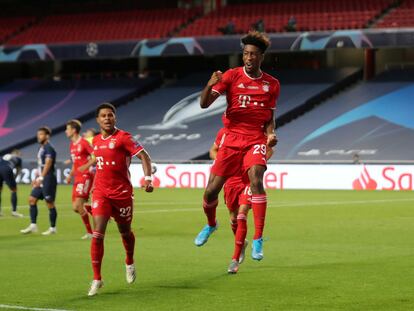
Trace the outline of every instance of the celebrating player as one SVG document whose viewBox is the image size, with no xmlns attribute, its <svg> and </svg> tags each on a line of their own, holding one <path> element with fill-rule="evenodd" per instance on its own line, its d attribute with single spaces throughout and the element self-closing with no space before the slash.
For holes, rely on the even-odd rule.
<svg viewBox="0 0 414 311">
<path fill-rule="evenodd" d="M 93 138 L 93 153 L 95 161 L 91 160 L 89 164 L 96 163 L 96 169 L 92 205 L 92 213 L 95 224 L 91 246 L 91 255 L 94 278 L 87 296 L 95 296 L 103 284 L 101 273 L 101 266 L 104 250 L 104 238 L 107 224 L 110 217 L 115 219 L 121 236 L 126 253 L 126 279 L 128 283 L 134 283 L 136 276 L 134 257 L 135 237 L 131 229 L 131 223 L 133 215 L 133 190 L 128 169 L 132 156 L 137 156 L 142 162 L 142 166 L 145 176 L 145 192 L 153 192 L 151 172 L 151 160 L 148 154 L 143 148 L 130 134 L 115 127 L 116 122 L 115 107 L 107 102 L 99 106 L 96 111 L 96 120 L 102 132 Z"/>
<path fill-rule="evenodd" d="M 89 160 L 93 151 L 92 147 L 88 142 L 88 141 L 80 136 L 81 122 L 77 120 L 69 120 L 66 125 L 66 136 L 71 140 L 70 147 L 70 151 L 72 162 L 72 169 L 66 179 L 66 183 L 70 183 L 74 175 L 74 183 L 72 191 L 72 202 L 73 210 L 80 215 L 86 229 L 86 233 L 81 239 L 92 239 L 92 230 L 88 213 L 85 209 L 85 204 L 88 200 L 93 180 L 93 174 L 90 169 L 82 171 L 82 166 L 88 163 Z"/>
<path fill-rule="evenodd" d="M 17 186 L 15 178 L 20 172 L 22 168 L 22 162 L 21 155 L 19 150 L 15 149 L 10 153 L 3 156 L 3 158 L 0 158 L 0 217 L 1 215 L 1 194 L 2 190 L 3 182 L 5 182 L 9 188 L 11 192 L 11 200 L 12 210 L 11 214 L 15 217 L 23 217 L 23 215 L 17 212 Z"/>
<path fill-rule="evenodd" d="M 54 203 L 56 195 L 57 184 L 57 180 L 55 172 L 56 152 L 54 148 L 49 142 L 51 131 L 48 127 L 40 127 L 37 132 L 37 139 L 40 145 L 40 147 L 37 155 L 38 159 L 38 177 L 32 182 L 33 188 L 29 198 L 30 212 L 31 224 L 26 228 L 20 231 L 21 233 L 26 234 L 37 232 L 37 216 L 38 214 L 37 201 L 44 199 L 46 202 L 49 212 L 50 228 L 41 234 L 44 235 L 49 235 L 57 233 L 56 228 L 57 211 Z"/>
<path fill-rule="evenodd" d="M 265 219 L 267 202 L 266 195 L 263 185 L 263 176 L 266 169 L 266 146 L 273 147 L 276 143 L 274 112 L 280 89 L 279 80 L 261 71 L 260 67 L 264 58 L 264 54 L 270 43 L 269 39 L 263 34 L 252 30 L 241 40 L 243 47 L 243 60 L 244 66 L 228 70 L 223 74 L 219 71 L 214 72 L 202 92 L 200 103 L 201 108 L 208 108 L 222 93 L 226 92 L 227 104 L 226 116 L 229 121 L 222 144 L 217 154 L 217 158 L 212 168 L 209 180 L 203 196 L 203 208 L 209 222 L 196 237 L 195 244 L 200 246 L 206 243 L 210 235 L 217 229 L 216 214 L 216 209 L 218 202 L 218 196 L 227 178 L 236 175 L 240 170 L 247 173 L 252 194 L 252 207 L 254 215 L 255 231 L 252 247 L 252 258 L 260 261 L 263 257 L 263 241 L 262 237 Z"/>
</svg>

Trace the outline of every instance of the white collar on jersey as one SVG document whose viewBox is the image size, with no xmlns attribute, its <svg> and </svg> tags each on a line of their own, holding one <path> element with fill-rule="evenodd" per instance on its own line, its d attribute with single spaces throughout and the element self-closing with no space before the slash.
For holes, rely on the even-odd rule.
<svg viewBox="0 0 414 311">
<path fill-rule="evenodd" d="M 243 66 L 243 71 L 244 73 L 248 78 L 252 80 L 256 80 L 262 78 L 263 74 L 263 73 L 261 70 L 260 73 L 261 73 L 259 77 L 256 78 L 249 76 L 245 69 L 245 66 Z"/>
<path fill-rule="evenodd" d="M 76 145 L 80 142 L 82 137 L 80 135 L 78 139 L 76 142 L 73 142 L 74 145 Z"/>
<path fill-rule="evenodd" d="M 105 138 L 101 135 L 101 138 L 102 140 L 106 140 L 113 136 L 118 130 L 117 126 L 116 128 L 115 126 L 115 131 L 109 136 Z"/>
</svg>

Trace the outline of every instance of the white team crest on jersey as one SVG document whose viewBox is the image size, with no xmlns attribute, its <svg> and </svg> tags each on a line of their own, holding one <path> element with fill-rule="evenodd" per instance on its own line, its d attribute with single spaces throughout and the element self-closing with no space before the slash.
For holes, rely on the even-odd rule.
<svg viewBox="0 0 414 311">
<path fill-rule="evenodd" d="M 79 152 L 81 152 L 81 145 L 78 145 L 77 150 Z"/>
<path fill-rule="evenodd" d="M 269 85 L 267 84 L 263 84 L 262 88 L 264 92 L 269 92 Z"/>
<path fill-rule="evenodd" d="M 114 149 L 115 147 L 115 143 L 111 141 L 108 145 L 109 150 L 110 149 Z"/>
<path fill-rule="evenodd" d="M 97 208 L 99 204 L 98 201 L 94 201 L 92 207 L 93 208 Z"/>
</svg>

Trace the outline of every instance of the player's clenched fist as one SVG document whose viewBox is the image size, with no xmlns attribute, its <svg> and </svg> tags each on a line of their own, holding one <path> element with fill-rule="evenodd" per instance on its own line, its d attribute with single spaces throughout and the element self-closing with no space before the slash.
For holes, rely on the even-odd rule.
<svg viewBox="0 0 414 311">
<path fill-rule="evenodd" d="M 276 134 L 272 133 L 267 136 L 267 143 L 268 147 L 272 147 L 276 145 L 278 141 Z"/>
<path fill-rule="evenodd" d="M 153 185 L 151 181 L 145 181 L 144 188 L 146 192 L 153 192 L 154 188 L 153 189 Z"/>
<path fill-rule="evenodd" d="M 213 86 L 222 80 L 222 72 L 220 71 L 214 71 L 208 83 L 209 86 Z"/>
</svg>

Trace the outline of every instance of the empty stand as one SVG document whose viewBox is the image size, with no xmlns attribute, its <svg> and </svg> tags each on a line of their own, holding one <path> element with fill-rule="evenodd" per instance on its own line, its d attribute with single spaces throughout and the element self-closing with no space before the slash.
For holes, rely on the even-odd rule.
<svg viewBox="0 0 414 311">
<path fill-rule="evenodd" d="M 351 161 L 354 153 L 358 153 L 362 161 L 375 160 L 401 160 L 399 161 L 410 160 L 414 157 L 414 150 L 409 142 L 414 139 L 414 124 L 412 116 L 414 112 L 414 107 L 411 103 L 411 99 L 414 95 L 414 72 L 410 70 L 396 70 L 382 74 L 370 82 L 363 82 L 333 97 L 302 116 L 278 129 L 279 141 L 276 159 L 283 160 L 311 161 L 344 160 Z"/>
<path fill-rule="evenodd" d="M 95 80 L 61 81 L 17 81 L 0 88 L 0 109 L 1 113 L 0 124 L 0 144 L 3 150 L 19 143 L 35 137 L 37 128 L 41 126 L 46 125 L 53 129 L 65 124 L 67 120 L 80 117 L 93 111 L 102 102 L 116 100 L 126 95 L 135 93 L 153 83 L 155 78 L 146 78 L 148 79 L 108 80 L 101 81 Z"/>
<path fill-rule="evenodd" d="M 216 10 L 197 20 L 179 33 L 179 35 L 188 36 L 220 35 L 219 27 L 223 27 L 232 20 L 235 25 L 237 33 L 244 33 L 250 29 L 253 23 L 257 22 L 259 19 L 263 19 L 266 32 L 284 32 L 288 21 L 291 16 L 295 18 L 297 23 L 296 27 L 298 31 L 319 30 L 353 29 L 366 28 L 367 24 L 389 6 L 394 1 L 388 0 L 375 0 L 361 1 L 357 0 L 341 1 L 319 0 L 311 0 L 307 1 L 283 1 L 272 3 L 262 3 L 231 5 Z"/>
<path fill-rule="evenodd" d="M 24 26 L 28 24 L 30 22 L 34 20 L 34 17 L 26 16 L 22 16 L 20 17 L 1 17 L 0 20 L 0 42 L 2 42 L 9 36 L 16 32 Z"/>
<path fill-rule="evenodd" d="M 176 28 L 187 21 L 196 14 L 199 10 L 172 9 L 144 10 L 135 10 L 126 11 L 102 12 L 67 14 L 54 15 L 48 16 L 38 23 L 10 40 L 7 43 L 11 45 L 15 45 L 35 43 L 61 43 L 101 41 L 138 39 L 151 38 L 162 38 L 166 37 Z"/>
<path fill-rule="evenodd" d="M 404 0 L 400 6 L 396 8 L 392 11 L 376 24 L 375 28 L 389 28 L 410 27 L 414 27 L 414 0 Z"/>
</svg>

